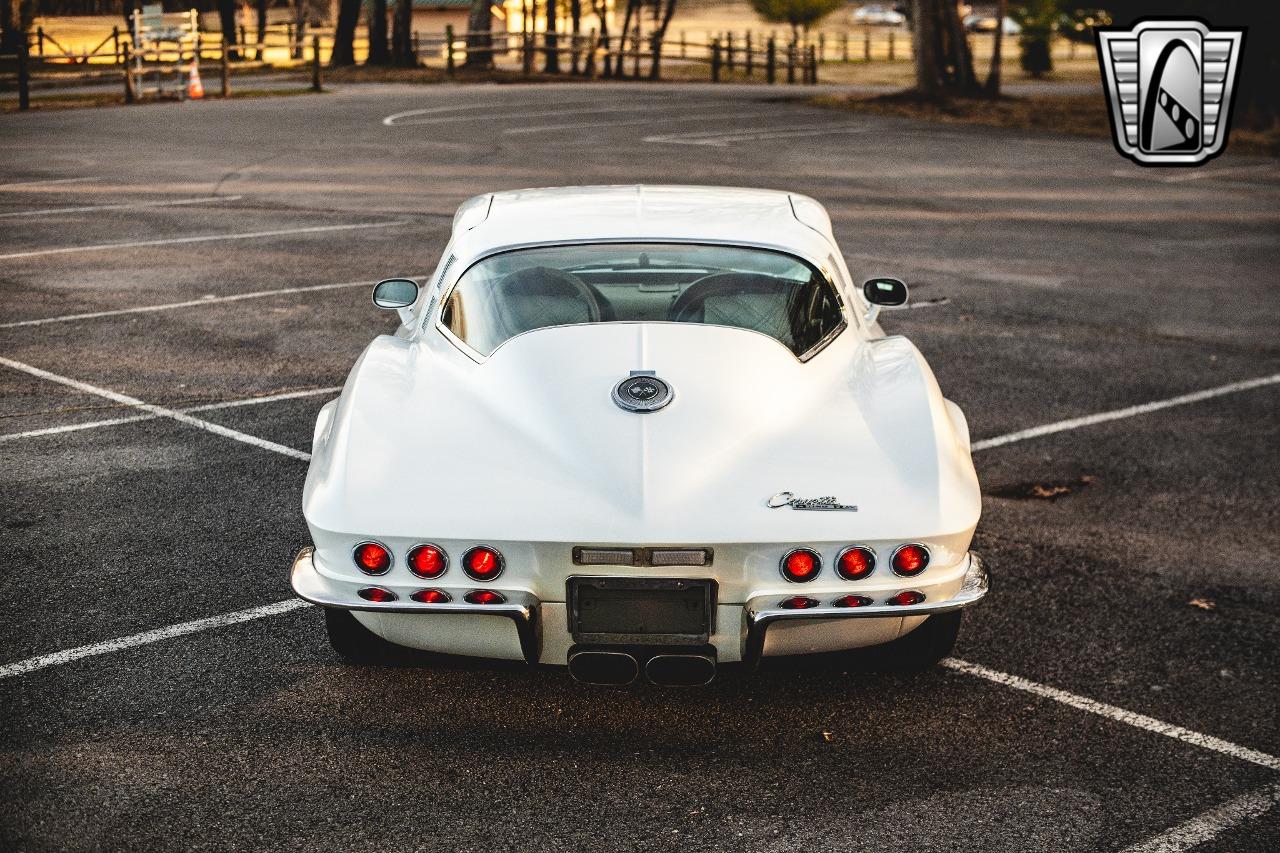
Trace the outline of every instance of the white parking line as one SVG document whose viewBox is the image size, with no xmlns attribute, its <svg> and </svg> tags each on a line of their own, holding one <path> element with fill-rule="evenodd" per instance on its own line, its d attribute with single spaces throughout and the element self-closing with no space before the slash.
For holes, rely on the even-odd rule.
<svg viewBox="0 0 1280 853">
<path fill-rule="evenodd" d="M 734 142 L 818 136 L 831 134 L 864 133 L 870 131 L 866 125 L 836 125 L 814 125 L 801 127 L 768 129 L 750 132 L 728 131 L 652 135 L 642 138 L 645 143 L 660 143 L 725 147 Z"/>
<path fill-rule="evenodd" d="M 1008 687 L 1030 693 L 1131 726 L 1223 754 L 1273 770 L 1280 770 L 1280 758 L 1208 735 L 1190 730 L 1095 700 L 955 658 L 948 658 L 941 663 L 945 667 Z"/>
<path fill-rule="evenodd" d="M 189 407 L 185 407 L 175 410 L 184 413 L 192 413 L 255 405 L 337 393 L 341 390 L 341 385 L 323 388 L 286 392 L 265 396 L 253 397 Z M 59 434 L 103 427 L 158 419 L 157 415 L 146 414 L 45 428 L 16 433 L 0 434 L 0 443 L 14 440 Z"/>
<path fill-rule="evenodd" d="M 89 182 L 101 180 L 99 177 L 76 177 L 72 178 L 50 179 L 15 182 L 0 184 L 0 189 L 40 185 L 51 185 Z"/>
<path fill-rule="evenodd" d="M 0 679 L 9 678 L 53 666 L 67 663 L 84 658 L 123 650 L 214 628 L 219 628 L 266 617 L 277 615 L 308 606 L 307 602 L 297 599 L 289 599 L 278 602 L 168 626 L 116 639 L 31 658 L 0 666 Z"/>
<path fill-rule="evenodd" d="M 1127 848 L 1121 853 L 1181 853 L 1201 844 L 1206 843 L 1247 820 L 1263 815 L 1280 801 L 1280 783 L 1274 783 L 1238 797 L 1147 840 Z"/>
<path fill-rule="evenodd" d="M 365 286 L 372 287 L 372 282 L 360 281 L 318 285 L 283 288 L 222 296 L 207 295 L 201 298 L 180 302 L 74 314 L 29 320 L 11 322 L 0 324 L 0 329 L 40 325 L 148 312 L 163 311 L 213 304 L 299 293 Z"/>
<path fill-rule="evenodd" d="M 15 211 L 0 213 L 0 218 L 44 216 L 48 215 L 130 209 L 193 205 L 210 203 L 236 201 L 243 197 L 238 195 L 229 196 L 212 196 L 162 201 L 128 203 Z"/>
<path fill-rule="evenodd" d="M 15 259 L 48 255 L 182 244 L 229 240 L 253 239 L 270 237 L 389 227 L 408 224 L 407 219 L 398 221 L 321 226 L 242 233 L 203 235 L 197 236 L 66 247 L 0 254 L 0 260 Z"/>
<path fill-rule="evenodd" d="M 307 462 L 311 458 L 310 454 L 276 443 L 185 414 L 176 410 L 154 405 L 126 395 L 46 371 L 24 363 L 0 357 L 0 364 L 46 380 L 62 384 L 80 391 L 109 399 L 157 416 L 164 417 L 237 441 Z"/>
<path fill-rule="evenodd" d="M 1059 432 L 1067 431 L 1106 422 L 1128 418 L 1178 406 L 1190 404 L 1225 395 L 1274 384 L 1280 382 L 1280 373 L 1268 376 L 1236 382 L 1167 399 L 1056 422 L 974 442 L 971 449 L 975 452 Z"/>
<path fill-rule="evenodd" d="M 576 122 L 547 125 L 503 129 L 503 135 L 521 135 L 555 131 L 599 128 L 665 124 L 688 121 L 705 121 L 735 119 L 753 119 L 753 115 L 739 110 L 732 113 L 706 115 L 694 113 L 683 115 L 653 115 L 638 119 L 611 120 L 591 122 Z"/>
</svg>

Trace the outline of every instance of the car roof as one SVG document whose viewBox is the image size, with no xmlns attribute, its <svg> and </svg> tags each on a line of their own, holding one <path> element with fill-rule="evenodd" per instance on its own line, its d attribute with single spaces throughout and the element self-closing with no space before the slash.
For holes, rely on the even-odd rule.
<svg viewBox="0 0 1280 853">
<path fill-rule="evenodd" d="M 773 190 L 698 186 L 630 185 L 546 188 L 503 191 L 474 197 L 460 206 L 454 220 L 453 253 L 463 268 L 483 256 L 522 246 L 599 241 L 653 241 L 704 242 L 759 246 L 793 252 L 820 265 L 835 248 L 829 217 L 819 203 L 803 195 Z"/>
</svg>

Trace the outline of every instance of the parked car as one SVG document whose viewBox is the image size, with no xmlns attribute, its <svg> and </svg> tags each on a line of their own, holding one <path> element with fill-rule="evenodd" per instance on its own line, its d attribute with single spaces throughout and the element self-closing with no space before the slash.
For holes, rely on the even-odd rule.
<svg viewBox="0 0 1280 853">
<path fill-rule="evenodd" d="M 943 396 L 924 358 L 908 339 L 881 330 L 879 310 L 905 305 L 908 287 L 895 278 L 875 277 L 855 287 L 822 205 L 808 197 L 776 191 L 699 187 L 633 186 L 526 190 L 481 195 L 461 205 L 437 269 L 424 287 L 409 279 L 385 279 L 374 288 L 374 304 L 399 313 L 395 334 L 376 337 L 353 366 L 340 396 L 319 411 L 302 505 L 313 543 L 292 564 L 295 593 L 323 607 L 330 643 L 348 661 L 376 660 L 393 644 L 438 652 L 566 666 L 581 681 L 619 685 L 644 675 L 659 684 L 699 684 L 711 680 L 719 664 L 883 645 L 883 664 L 906 671 L 931 666 L 952 649 L 964 609 L 987 593 L 987 570 L 969 547 L 982 508 L 965 415 Z"/>
<path fill-rule="evenodd" d="M 965 17 L 962 22 L 966 30 L 972 32 L 994 32 L 997 25 L 997 20 L 995 16 L 989 15 L 973 14 Z M 1010 17 L 1004 17 L 1003 22 L 1003 35 L 1019 35 L 1022 31 L 1022 27 Z"/>
<path fill-rule="evenodd" d="M 854 24 L 866 26 L 900 26 L 906 22 L 906 16 L 901 12 L 889 6 L 874 4 L 859 7 L 853 11 L 851 18 Z"/>
</svg>

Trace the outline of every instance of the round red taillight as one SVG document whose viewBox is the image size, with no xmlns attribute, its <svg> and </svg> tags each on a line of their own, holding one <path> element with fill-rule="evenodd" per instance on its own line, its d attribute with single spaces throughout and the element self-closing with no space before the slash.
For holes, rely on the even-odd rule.
<svg viewBox="0 0 1280 853">
<path fill-rule="evenodd" d="M 357 594 L 362 598 L 371 602 L 380 603 L 393 602 L 397 600 L 395 593 L 380 587 L 367 587 L 359 590 Z"/>
<path fill-rule="evenodd" d="M 887 603 L 894 606 L 908 606 L 918 604 L 925 600 L 925 595 L 918 591 L 910 590 L 900 592 L 888 599 Z"/>
<path fill-rule="evenodd" d="M 782 574 L 788 581 L 800 583 L 810 581 L 818 575 L 821 569 L 821 558 L 817 553 L 811 550 L 802 548 L 794 550 L 785 555 L 781 561 L 780 568 Z"/>
<path fill-rule="evenodd" d="M 466 594 L 465 599 L 468 603 L 480 605 L 488 605 L 501 604 L 505 602 L 505 597 L 499 593 L 491 590 L 476 590 Z"/>
<path fill-rule="evenodd" d="M 376 542 L 369 541 L 358 544 L 353 550 L 353 558 L 358 568 L 366 574 L 373 575 L 385 574 L 392 566 L 392 555 L 386 547 Z"/>
<path fill-rule="evenodd" d="M 424 589 L 413 593 L 410 597 L 417 602 L 429 604 L 439 604 L 448 603 L 452 600 L 450 594 L 438 589 Z"/>
<path fill-rule="evenodd" d="M 420 578 L 429 579 L 438 577 L 444 573 L 447 567 L 447 554 L 440 548 L 432 544 L 420 544 L 408 551 L 407 560 L 410 571 Z"/>
<path fill-rule="evenodd" d="M 868 597 L 859 595 L 848 595 L 837 599 L 832 602 L 832 606 L 846 608 L 863 607 L 872 604 L 872 599 Z"/>
<path fill-rule="evenodd" d="M 921 572 L 928 566 L 930 558 L 929 551 L 925 546 L 913 543 L 900 546 L 893 553 L 891 562 L 894 573 L 905 577 L 915 576 Z"/>
<path fill-rule="evenodd" d="M 778 605 L 784 609 L 806 609 L 815 607 L 819 605 L 819 601 L 813 598 L 802 596 L 796 596 L 782 600 Z"/>
<path fill-rule="evenodd" d="M 489 581 L 497 578 L 502 572 L 504 568 L 504 559 L 498 551 L 488 546 L 476 546 L 466 552 L 463 557 L 463 568 L 467 575 L 478 581 Z"/>
<path fill-rule="evenodd" d="M 847 547 L 840 553 L 836 562 L 836 572 L 842 578 L 850 581 L 863 579 L 871 574 L 875 566 L 875 553 L 869 547 L 858 545 Z"/>
</svg>

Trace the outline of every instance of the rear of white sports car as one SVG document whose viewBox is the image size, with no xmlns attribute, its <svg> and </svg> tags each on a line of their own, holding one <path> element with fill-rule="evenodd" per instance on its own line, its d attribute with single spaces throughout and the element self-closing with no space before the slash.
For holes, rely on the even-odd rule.
<svg viewBox="0 0 1280 853">
<path fill-rule="evenodd" d="M 798 205 L 783 193 L 755 193 L 734 203 L 791 231 L 734 246 L 717 239 L 593 239 L 589 227 L 576 240 L 501 251 L 468 246 L 486 238 L 456 233 L 449 258 L 432 286 L 404 310 L 401 332 L 374 340 L 353 369 L 341 396 L 319 416 L 303 507 L 315 545 L 298 554 L 291 577 L 297 594 L 324 607 L 331 640 L 344 657 L 369 660 L 391 644 L 445 653 L 569 666 L 575 677 L 598 683 L 626 683 L 642 675 L 662 684 L 706 683 L 720 664 L 879 645 L 902 668 L 924 667 L 950 651 L 963 608 L 986 594 L 987 572 L 968 549 L 981 507 L 963 416 L 942 395 L 918 351 L 905 339 L 880 335 L 828 237 L 796 219 Z M 527 217 L 565 200 L 550 195 L 508 205 Z M 493 227 L 509 226 L 496 196 L 485 213 Z"/>
</svg>

